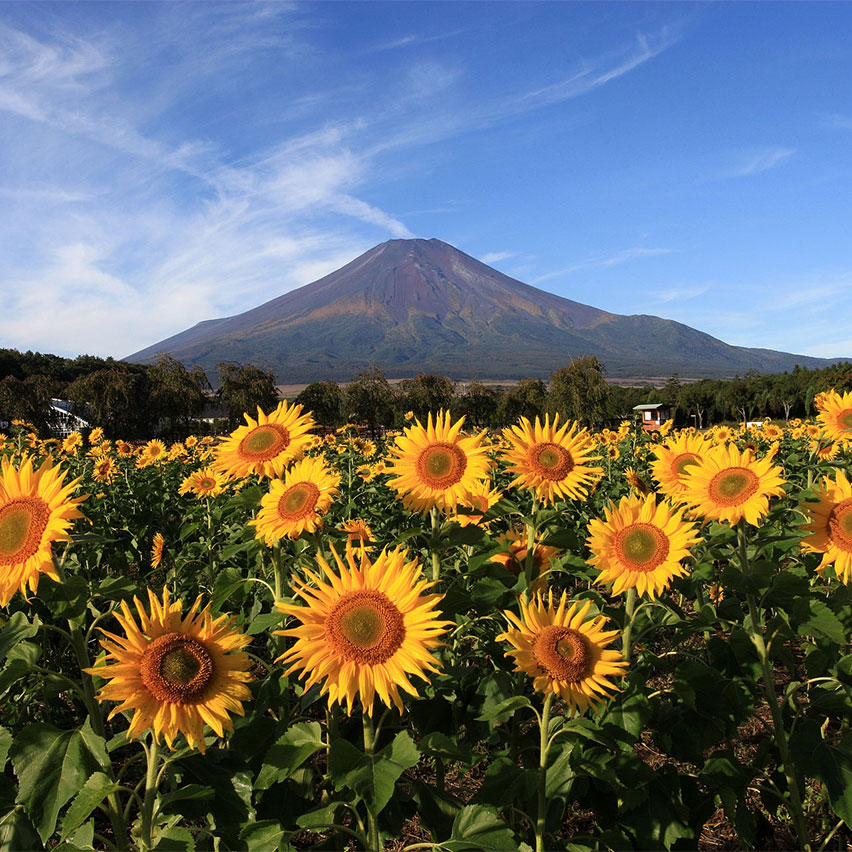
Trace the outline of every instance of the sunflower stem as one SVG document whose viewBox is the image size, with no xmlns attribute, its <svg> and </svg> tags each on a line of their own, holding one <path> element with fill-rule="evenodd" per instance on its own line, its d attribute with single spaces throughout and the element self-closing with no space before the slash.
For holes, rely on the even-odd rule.
<svg viewBox="0 0 852 852">
<path fill-rule="evenodd" d="M 143 852 L 147 852 L 152 846 L 152 827 L 157 789 L 159 754 L 158 744 L 156 735 L 152 733 L 148 749 L 146 750 L 147 764 L 144 799 L 141 817 L 141 825 L 140 848 Z"/>
<path fill-rule="evenodd" d="M 78 665 L 81 671 L 82 698 L 87 711 L 92 729 L 96 735 L 106 739 L 104 722 L 100 707 L 96 698 L 92 676 L 86 671 L 91 665 L 85 637 L 80 627 L 69 618 L 68 623 L 71 642 Z M 122 816 L 122 809 L 117 793 L 112 793 L 106 798 L 109 805 L 109 816 L 118 848 L 129 848 L 129 840 L 125 821 Z M 65 579 L 64 564 L 67 551 L 67 546 L 60 561 L 54 558 L 55 569 L 62 583 Z M 108 770 L 111 779 L 116 780 L 110 763 Z"/>
<path fill-rule="evenodd" d="M 538 791 L 538 808 L 537 819 L 535 828 L 536 852 L 543 852 L 547 809 L 546 784 L 546 774 L 550 742 L 548 738 L 548 731 L 553 692 L 548 692 L 545 698 L 542 713 L 539 719 L 540 733 L 540 758 L 537 783 Z"/>
<path fill-rule="evenodd" d="M 279 540 L 273 547 L 273 565 L 274 587 L 274 595 L 275 601 L 282 600 L 283 596 L 284 580 L 281 555 L 281 544 Z"/>
<path fill-rule="evenodd" d="M 529 599 L 531 592 L 531 588 L 533 581 L 532 572 L 534 564 L 534 559 L 536 528 L 535 521 L 539 506 L 538 496 L 533 496 L 531 512 L 531 520 L 526 523 L 526 554 L 524 570 L 526 585 L 525 593 Z"/>
<path fill-rule="evenodd" d="M 789 799 L 788 804 L 801 848 L 807 852 L 811 852 L 812 847 L 810 841 L 797 778 L 792 764 L 787 733 L 784 726 L 783 718 L 775 689 L 772 665 L 764 637 L 764 624 L 750 585 L 751 573 L 747 550 L 745 519 L 741 519 L 737 528 L 739 556 L 743 573 L 746 579 L 746 598 L 751 628 L 751 638 L 760 659 L 763 676 L 765 694 L 772 718 L 774 738 L 783 764 Z"/>
<path fill-rule="evenodd" d="M 440 578 L 440 556 L 437 548 L 440 537 L 441 524 L 440 511 L 437 506 L 433 506 L 431 510 L 431 515 L 432 535 L 430 545 L 432 565 L 432 581 L 437 583 Z"/>
<path fill-rule="evenodd" d="M 215 559 L 213 543 L 212 515 L 211 512 L 211 501 L 209 496 L 205 498 L 206 508 L 207 532 L 208 562 L 209 580 L 212 586 L 215 578 Z"/>
<path fill-rule="evenodd" d="M 631 639 L 634 622 L 637 611 L 635 607 L 636 599 L 636 591 L 635 587 L 631 587 L 626 591 L 625 610 L 625 622 L 622 635 L 622 655 L 625 661 L 629 661 L 631 654 Z"/>
<path fill-rule="evenodd" d="M 375 742 L 376 738 L 373 723 L 372 716 L 367 713 L 365 709 L 362 713 L 364 749 L 365 753 L 370 760 L 374 765 Z M 368 845 L 367 852 L 380 852 L 381 848 L 377 818 L 369 804 L 367 807 L 368 817 Z"/>
</svg>

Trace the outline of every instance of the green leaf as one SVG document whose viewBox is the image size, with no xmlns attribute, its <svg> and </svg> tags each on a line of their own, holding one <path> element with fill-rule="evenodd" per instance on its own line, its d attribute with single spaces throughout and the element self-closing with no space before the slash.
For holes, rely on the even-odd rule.
<svg viewBox="0 0 852 852">
<path fill-rule="evenodd" d="M 284 831 L 277 820 L 264 820 L 253 823 L 249 823 L 240 833 L 240 839 L 246 852 L 266 852 L 277 849 L 285 835 Z"/>
<path fill-rule="evenodd" d="M 64 841 L 82 824 L 105 798 L 117 790 L 117 785 L 105 774 L 101 772 L 95 772 L 87 780 L 69 808 L 63 821 L 62 830 L 60 840 Z"/>
<path fill-rule="evenodd" d="M 852 824 L 852 733 L 846 733 L 838 747 L 829 746 L 822 738 L 819 723 L 814 719 L 806 719 L 797 729 L 790 743 L 796 765 L 823 782 L 827 790 L 831 806 L 837 816 L 848 824 Z"/>
<path fill-rule="evenodd" d="M 152 852 L 195 852 L 196 846 L 194 837 L 189 830 L 181 826 L 176 825 L 168 828 L 162 833 L 152 849 Z"/>
<path fill-rule="evenodd" d="M 98 762 L 90 751 L 80 730 L 61 731 L 47 724 L 38 723 L 25 728 L 17 737 L 10 751 L 15 773 L 19 780 L 18 802 L 23 806 L 44 842 L 54 832 L 59 811 L 83 786 L 87 778 L 99 769 Z"/>
<path fill-rule="evenodd" d="M 17 850 L 27 850 L 27 852 L 35 852 L 44 848 L 30 821 L 25 813 L 19 808 L 4 810 L 0 809 L 0 850 L 9 850 L 13 852 Z"/>
<path fill-rule="evenodd" d="M 331 802 L 331 803 L 314 810 L 305 813 L 301 815 L 296 819 L 296 823 L 299 827 L 312 830 L 320 830 L 329 826 L 335 823 L 335 812 L 342 806 L 342 802 Z"/>
<path fill-rule="evenodd" d="M 280 627 L 283 619 L 279 613 L 260 613 L 252 619 L 246 631 L 247 634 L 254 635 L 265 632 L 271 629 Z"/>
<path fill-rule="evenodd" d="M 8 753 L 13 740 L 12 734 L 5 727 L 0 727 L 0 772 L 1 774 L 8 758 Z"/>
<path fill-rule="evenodd" d="M 823 600 L 812 599 L 808 601 L 809 618 L 799 626 L 798 631 L 800 635 L 823 637 L 838 644 L 845 645 L 848 640 L 847 633 L 841 621 Z"/>
<path fill-rule="evenodd" d="M 526 697 L 516 695 L 504 700 L 484 711 L 476 720 L 479 721 L 493 721 L 497 723 L 504 721 L 511 717 L 518 708 L 532 707 L 530 702 Z"/>
<path fill-rule="evenodd" d="M 340 739 L 334 741 L 330 750 L 328 768 L 336 789 L 347 786 L 363 799 L 373 814 L 378 814 L 387 804 L 393 794 L 396 782 L 404 770 L 414 766 L 419 762 L 420 754 L 409 734 L 401 730 L 390 744 L 374 755 L 372 759 L 346 740 Z"/>
<path fill-rule="evenodd" d="M 268 751 L 254 786 L 256 790 L 264 790 L 292 775 L 307 759 L 324 746 L 321 726 L 316 722 L 306 722 L 291 726 L 275 743 Z"/>
<path fill-rule="evenodd" d="M 492 808 L 481 805 L 468 805 L 459 812 L 454 821 L 450 840 L 442 844 L 442 848 L 458 852 L 467 852 L 467 850 L 482 850 L 498 852 L 507 852 L 518 849 L 518 844 L 511 830 L 497 815 L 496 811 Z"/>
<path fill-rule="evenodd" d="M 8 619 L 0 632 L 0 659 L 5 659 L 10 650 L 15 647 L 22 640 L 34 637 L 38 631 L 39 623 L 37 619 L 32 624 L 23 612 L 15 612 Z"/>
</svg>

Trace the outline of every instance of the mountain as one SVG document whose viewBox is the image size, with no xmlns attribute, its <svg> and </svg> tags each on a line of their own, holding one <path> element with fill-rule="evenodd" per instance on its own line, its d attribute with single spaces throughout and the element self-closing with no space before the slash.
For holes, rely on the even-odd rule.
<svg viewBox="0 0 852 852">
<path fill-rule="evenodd" d="M 374 362 L 390 377 L 410 377 L 423 372 L 439 373 L 453 378 L 512 379 L 533 376 L 544 378 L 576 357 L 590 353 L 600 358 L 611 378 L 663 378 L 675 372 L 687 377 L 725 377 L 755 369 L 763 373 L 789 371 L 795 364 L 822 368 L 833 361 L 768 350 L 732 346 L 683 324 L 653 316 L 614 314 L 558 296 L 512 279 L 440 240 L 411 239 L 383 242 L 331 274 L 238 315 L 206 321 L 127 357 L 132 362 L 153 362 L 164 352 L 187 364 L 213 370 L 219 361 L 251 362 L 273 370 L 279 382 L 297 383 L 326 379 L 344 381 Z"/>
</svg>

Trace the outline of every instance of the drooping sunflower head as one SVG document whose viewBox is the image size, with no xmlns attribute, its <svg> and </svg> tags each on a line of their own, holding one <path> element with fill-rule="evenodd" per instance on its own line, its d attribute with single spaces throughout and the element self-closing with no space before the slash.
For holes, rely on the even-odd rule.
<svg viewBox="0 0 852 852">
<path fill-rule="evenodd" d="M 491 556 L 491 561 L 502 565 L 511 573 L 517 577 L 524 573 L 529 552 L 526 531 L 511 530 L 500 536 L 499 541 L 503 546 L 503 550 Z M 550 571 L 551 561 L 559 552 L 557 548 L 533 541 L 531 564 L 534 581 L 533 588 L 540 588 L 544 583 L 546 577 Z"/>
<path fill-rule="evenodd" d="M 516 476 L 511 485 L 534 491 L 542 501 L 549 504 L 560 498 L 580 499 L 586 496 L 588 489 L 603 473 L 602 469 L 588 464 L 600 459 L 592 454 L 596 445 L 585 429 L 579 430 L 578 423 L 568 421 L 560 427 L 558 413 L 552 423 L 546 414 L 543 425 L 537 417 L 534 426 L 523 416 L 518 425 L 503 429 L 503 435 L 510 447 L 501 454 L 508 463 L 508 471 Z"/>
<path fill-rule="evenodd" d="M 322 681 L 321 694 L 328 696 L 329 706 L 345 702 L 350 714 L 357 697 L 367 715 L 372 715 L 376 694 L 385 705 L 403 710 L 400 689 L 416 697 L 418 691 L 409 679 L 412 675 L 427 680 L 429 672 L 437 671 L 439 664 L 431 652 L 442 644 L 441 637 L 452 623 L 441 619 L 435 608 L 444 596 L 424 593 L 434 584 L 422 578 L 418 562 L 401 549 L 385 550 L 372 563 L 366 552 L 347 549 L 344 560 L 332 547 L 336 571 L 323 558 L 317 558 L 323 578 L 307 570 L 308 583 L 296 578 L 293 591 L 305 602 L 304 606 L 276 603 L 279 612 L 302 622 L 297 626 L 274 633 L 295 639 L 295 644 L 279 658 L 288 666 L 285 676 L 300 670 L 306 690 Z"/>
<path fill-rule="evenodd" d="M 816 570 L 821 576 L 828 565 L 833 564 L 835 573 L 841 582 L 848 585 L 852 579 L 852 486 L 843 470 L 836 470 L 834 481 L 826 477 L 817 489 L 817 502 L 802 502 L 800 509 L 809 522 L 802 526 L 802 531 L 808 533 L 801 542 L 802 551 L 822 553 L 822 561 Z"/>
<path fill-rule="evenodd" d="M 563 592 L 559 604 L 555 606 L 551 589 L 546 599 L 538 593 L 529 603 L 519 598 L 521 618 L 509 611 L 503 611 L 511 627 L 496 638 L 509 643 L 513 647 L 505 654 L 514 658 L 516 669 L 532 677 L 535 690 L 546 694 L 551 692 L 563 699 L 572 713 L 583 714 L 588 708 L 599 713 L 604 703 L 619 689 L 607 678 L 623 675 L 626 664 L 619 652 L 608 648 L 620 633 L 616 630 L 605 631 L 606 618 L 599 615 L 586 620 L 592 602 L 567 606 L 567 593 Z"/>
<path fill-rule="evenodd" d="M 434 420 L 430 412 L 426 428 L 416 419 L 388 449 L 394 458 L 386 471 L 391 477 L 388 485 L 400 495 L 408 509 L 424 512 L 436 506 L 441 509 L 454 509 L 459 503 L 463 503 L 476 482 L 487 479 L 491 465 L 486 448 L 482 446 L 484 432 L 473 436 L 462 436 L 461 431 L 464 421 L 464 416 L 452 424 L 450 412 L 438 412 Z"/>
<path fill-rule="evenodd" d="M 70 541 L 69 529 L 75 519 L 82 517 L 78 507 L 86 497 L 71 497 L 80 480 L 65 481 L 66 474 L 46 460 L 36 471 L 30 456 L 24 456 L 17 469 L 8 457 L 2 459 L 0 467 L 0 605 L 6 606 L 17 590 L 26 596 L 27 588 L 36 594 L 41 573 L 59 581 L 53 561 L 52 544 L 56 541 Z"/>
<path fill-rule="evenodd" d="M 280 476 L 286 465 L 303 456 L 311 442 L 310 430 L 316 425 L 310 413 L 304 413 L 301 404 L 290 406 L 284 400 L 268 416 L 258 407 L 256 420 L 245 414 L 246 424 L 239 427 L 218 447 L 214 466 L 233 477 L 243 477 L 253 473 L 263 476 L 274 477 Z"/>
<path fill-rule="evenodd" d="M 170 749 L 179 734 L 183 733 L 190 747 L 205 751 L 204 728 L 205 722 L 220 737 L 233 729 L 230 713 L 243 714 L 242 703 L 252 695 L 246 685 L 252 679 L 248 672 L 250 659 L 242 650 L 252 639 L 236 630 L 234 619 L 225 614 L 213 619 L 207 606 L 199 613 L 201 598 L 197 599 L 186 615 L 182 617 L 182 601 L 170 601 L 168 589 L 164 589 L 161 600 L 149 589 L 149 613 L 135 597 L 136 618 L 124 600 L 115 616 L 124 632 L 124 637 L 105 631 L 101 644 L 107 653 L 101 663 L 85 671 L 108 681 L 97 696 L 99 700 L 121 702 L 110 712 L 110 718 L 123 711 L 133 711 L 127 738 L 138 738 L 150 727 L 158 740 L 163 736 Z"/>
<path fill-rule="evenodd" d="M 498 489 L 492 489 L 489 482 L 477 481 L 471 488 L 466 499 L 456 507 L 456 512 L 449 516 L 449 520 L 457 521 L 461 526 L 476 525 L 480 524 L 484 515 L 495 505 L 503 493 Z"/>
<path fill-rule="evenodd" d="M 654 494 L 643 497 L 633 494 L 622 498 L 617 507 L 604 508 L 605 520 L 593 519 L 590 523 L 588 545 L 592 554 L 588 562 L 601 572 L 596 582 L 603 584 L 613 582 L 613 594 L 618 594 L 635 587 L 639 594 L 655 598 L 667 587 L 673 577 L 685 575 L 683 561 L 690 556 L 690 549 L 698 540 L 694 525 L 684 522 L 682 511 L 674 509 L 666 500 L 658 503 Z"/>
<path fill-rule="evenodd" d="M 712 447 L 700 463 L 689 468 L 684 479 L 685 490 L 681 498 L 687 504 L 694 507 L 694 512 L 707 519 L 724 520 L 733 525 L 743 519 L 749 524 L 758 525 L 761 518 L 768 512 L 769 498 L 783 495 L 785 482 L 780 468 L 773 464 L 770 458 L 755 459 L 749 450 L 741 451 L 734 445 Z"/>
<path fill-rule="evenodd" d="M 117 474 L 117 467 L 113 458 L 109 456 L 105 456 L 96 460 L 93 469 L 92 475 L 95 480 L 107 484 L 111 483 Z"/>
<path fill-rule="evenodd" d="M 821 425 L 823 433 L 831 440 L 841 440 L 852 439 L 852 392 L 839 393 L 833 389 L 817 396 L 814 400 L 818 408 L 817 418 Z"/>
<path fill-rule="evenodd" d="M 689 468 L 700 462 L 707 450 L 709 445 L 702 435 L 681 432 L 662 444 L 651 447 L 656 460 L 651 462 L 651 470 L 654 477 L 660 484 L 660 488 L 665 495 L 675 500 L 681 497 L 684 491 L 684 478 Z"/>
<path fill-rule="evenodd" d="M 341 524 L 341 531 L 347 534 L 347 547 L 353 547 L 370 553 L 373 549 L 371 542 L 374 541 L 374 535 L 372 530 L 368 524 L 364 519 L 359 518 L 345 521 Z"/>
<path fill-rule="evenodd" d="M 248 523 L 256 528 L 256 538 L 272 546 L 285 536 L 295 540 L 305 532 L 313 532 L 322 526 L 322 517 L 328 510 L 339 491 L 340 477 L 338 473 L 327 466 L 322 457 L 306 457 L 295 463 L 287 470 L 284 480 L 273 480 L 269 492 L 261 499 L 261 508 L 256 518 Z"/>
</svg>

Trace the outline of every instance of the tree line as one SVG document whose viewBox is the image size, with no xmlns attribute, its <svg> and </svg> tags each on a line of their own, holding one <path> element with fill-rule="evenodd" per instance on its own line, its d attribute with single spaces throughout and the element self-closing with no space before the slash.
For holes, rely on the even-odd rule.
<svg viewBox="0 0 852 852">
<path fill-rule="evenodd" d="M 310 383 L 293 401 L 303 404 L 325 428 L 336 428 L 348 421 L 363 424 L 373 431 L 404 425 L 409 412 L 420 419 L 442 408 L 466 417 L 470 426 L 497 428 L 517 422 L 518 418 L 558 413 L 588 426 L 610 425 L 631 416 L 634 405 L 662 402 L 670 407 L 676 424 L 704 428 L 717 422 L 812 416 L 814 395 L 830 388 L 852 390 L 852 366 L 847 362 L 816 370 L 796 366 L 790 373 L 761 375 L 753 371 L 734 379 L 687 381 L 673 374 L 661 389 L 650 384 L 628 387 L 607 382 L 603 365 L 593 356 L 581 356 L 544 379 L 526 378 L 507 388 L 474 381 L 459 383 L 441 375 L 423 374 L 391 385 L 378 366 L 372 365 L 343 386 L 329 380 Z M 201 367 L 188 368 L 167 354 L 150 366 L 85 355 L 74 358 L 0 348 L 0 422 L 21 419 L 47 431 L 55 415 L 50 404 L 53 397 L 69 401 L 72 412 L 105 429 L 107 436 L 140 439 L 158 435 L 176 439 L 209 428 L 229 431 L 242 421 L 243 412 L 268 411 L 279 401 L 273 373 L 256 365 L 221 361 L 216 368 L 216 390 Z M 202 416 L 216 421 L 210 428 L 199 422 Z"/>
</svg>

